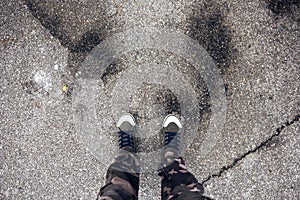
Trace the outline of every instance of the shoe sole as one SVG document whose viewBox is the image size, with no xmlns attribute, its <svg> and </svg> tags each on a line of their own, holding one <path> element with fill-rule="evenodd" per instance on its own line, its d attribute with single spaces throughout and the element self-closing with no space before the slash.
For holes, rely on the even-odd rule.
<svg viewBox="0 0 300 200">
<path fill-rule="evenodd" d="M 127 114 L 123 114 L 119 119 L 117 123 L 117 127 L 120 129 L 124 122 L 126 123 L 126 122 L 133 127 L 136 126 L 136 122 L 134 116 L 129 113 L 125 113 Z"/>
<path fill-rule="evenodd" d="M 164 119 L 162 124 L 162 128 L 166 128 L 170 123 L 175 123 L 179 128 L 179 129 L 183 128 L 183 127 L 179 119 L 173 114 L 171 114 L 167 115 Z"/>
</svg>

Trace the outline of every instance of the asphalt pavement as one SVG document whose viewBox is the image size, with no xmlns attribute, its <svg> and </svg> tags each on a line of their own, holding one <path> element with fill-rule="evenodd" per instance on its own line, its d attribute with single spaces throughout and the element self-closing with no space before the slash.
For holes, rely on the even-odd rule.
<svg viewBox="0 0 300 200">
<path fill-rule="evenodd" d="M 188 168 L 204 186 L 206 195 L 216 199 L 300 199 L 300 153 L 299 123 L 300 109 L 300 8 L 298 1 L 256 0 L 247 1 L 227 0 L 215 1 L 131 0 L 99 1 L 93 0 L 67 1 L 49 0 L 44 1 L 26 0 L 2 0 L 0 4 L 1 13 L 0 40 L 0 64 L 1 68 L 0 83 L 0 199 L 95 199 L 100 188 L 107 168 L 117 153 L 116 119 L 123 112 L 131 112 L 137 119 L 140 132 L 138 153 L 144 163 L 139 196 L 140 199 L 160 199 L 159 178 L 156 174 L 157 155 L 162 145 L 162 136 L 159 131 L 161 121 L 167 113 L 175 112 L 180 115 L 185 127 L 182 149 Z"/>
</svg>

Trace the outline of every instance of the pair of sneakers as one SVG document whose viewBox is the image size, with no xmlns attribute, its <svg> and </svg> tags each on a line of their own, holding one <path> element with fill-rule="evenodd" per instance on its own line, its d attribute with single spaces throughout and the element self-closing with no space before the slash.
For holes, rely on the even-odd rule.
<svg viewBox="0 0 300 200">
<path fill-rule="evenodd" d="M 175 115 L 171 114 L 167 116 L 166 116 L 162 124 L 162 129 L 164 136 L 164 144 L 165 152 L 169 151 L 172 152 L 173 157 L 174 156 L 178 156 L 180 147 L 179 148 L 180 142 L 180 134 L 179 132 L 181 128 L 182 130 L 182 125 L 180 121 Z M 125 115 L 121 116 L 117 123 L 117 127 L 119 128 L 119 148 L 121 149 L 125 149 L 128 151 L 135 152 L 135 146 L 133 138 L 132 131 L 136 125 L 136 122 L 134 117 L 130 114 L 123 114 Z"/>
</svg>

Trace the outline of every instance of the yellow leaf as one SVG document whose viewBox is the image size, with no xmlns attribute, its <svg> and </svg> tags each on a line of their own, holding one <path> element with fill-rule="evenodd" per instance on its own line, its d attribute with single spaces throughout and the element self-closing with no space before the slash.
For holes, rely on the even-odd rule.
<svg viewBox="0 0 300 200">
<path fill-rule="evenodd" d="M 63 85 L 62 89 L 64 92 L 67 91 L 67 86 L 65 85 Z"/>
</svg>

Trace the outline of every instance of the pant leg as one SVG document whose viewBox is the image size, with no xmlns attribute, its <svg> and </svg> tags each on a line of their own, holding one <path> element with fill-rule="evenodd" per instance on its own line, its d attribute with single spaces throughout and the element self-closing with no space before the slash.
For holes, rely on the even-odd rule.
<svg viewBox="0 0 300 200">
<path fill-rule="evenodd" d="M 158 174 L 161 178 L 161 200 L 191 200 L 198 199 L 196 200 L 206 199 L 210 199 L 210 198 L 203 196 L 204 190 L 203 186 L 198 182 L 194 175 L 189 172 L 186 167 L 183 159 L 180 157 L 175 159 L 172 163 L 160 169 Z"/>
<path fill-rule="evenodd" d="M 111 164 L 106 174 L 105 185 L 101 188 L 97 198 L 97 200 L 135 200 L 138 198 L 139 182 L 140 165 L 138 157 L 133 153 L 131 153 L 131 149 L 121 149 L 119 155 L 115 159 L 114 163 Z"/>
</svg>

